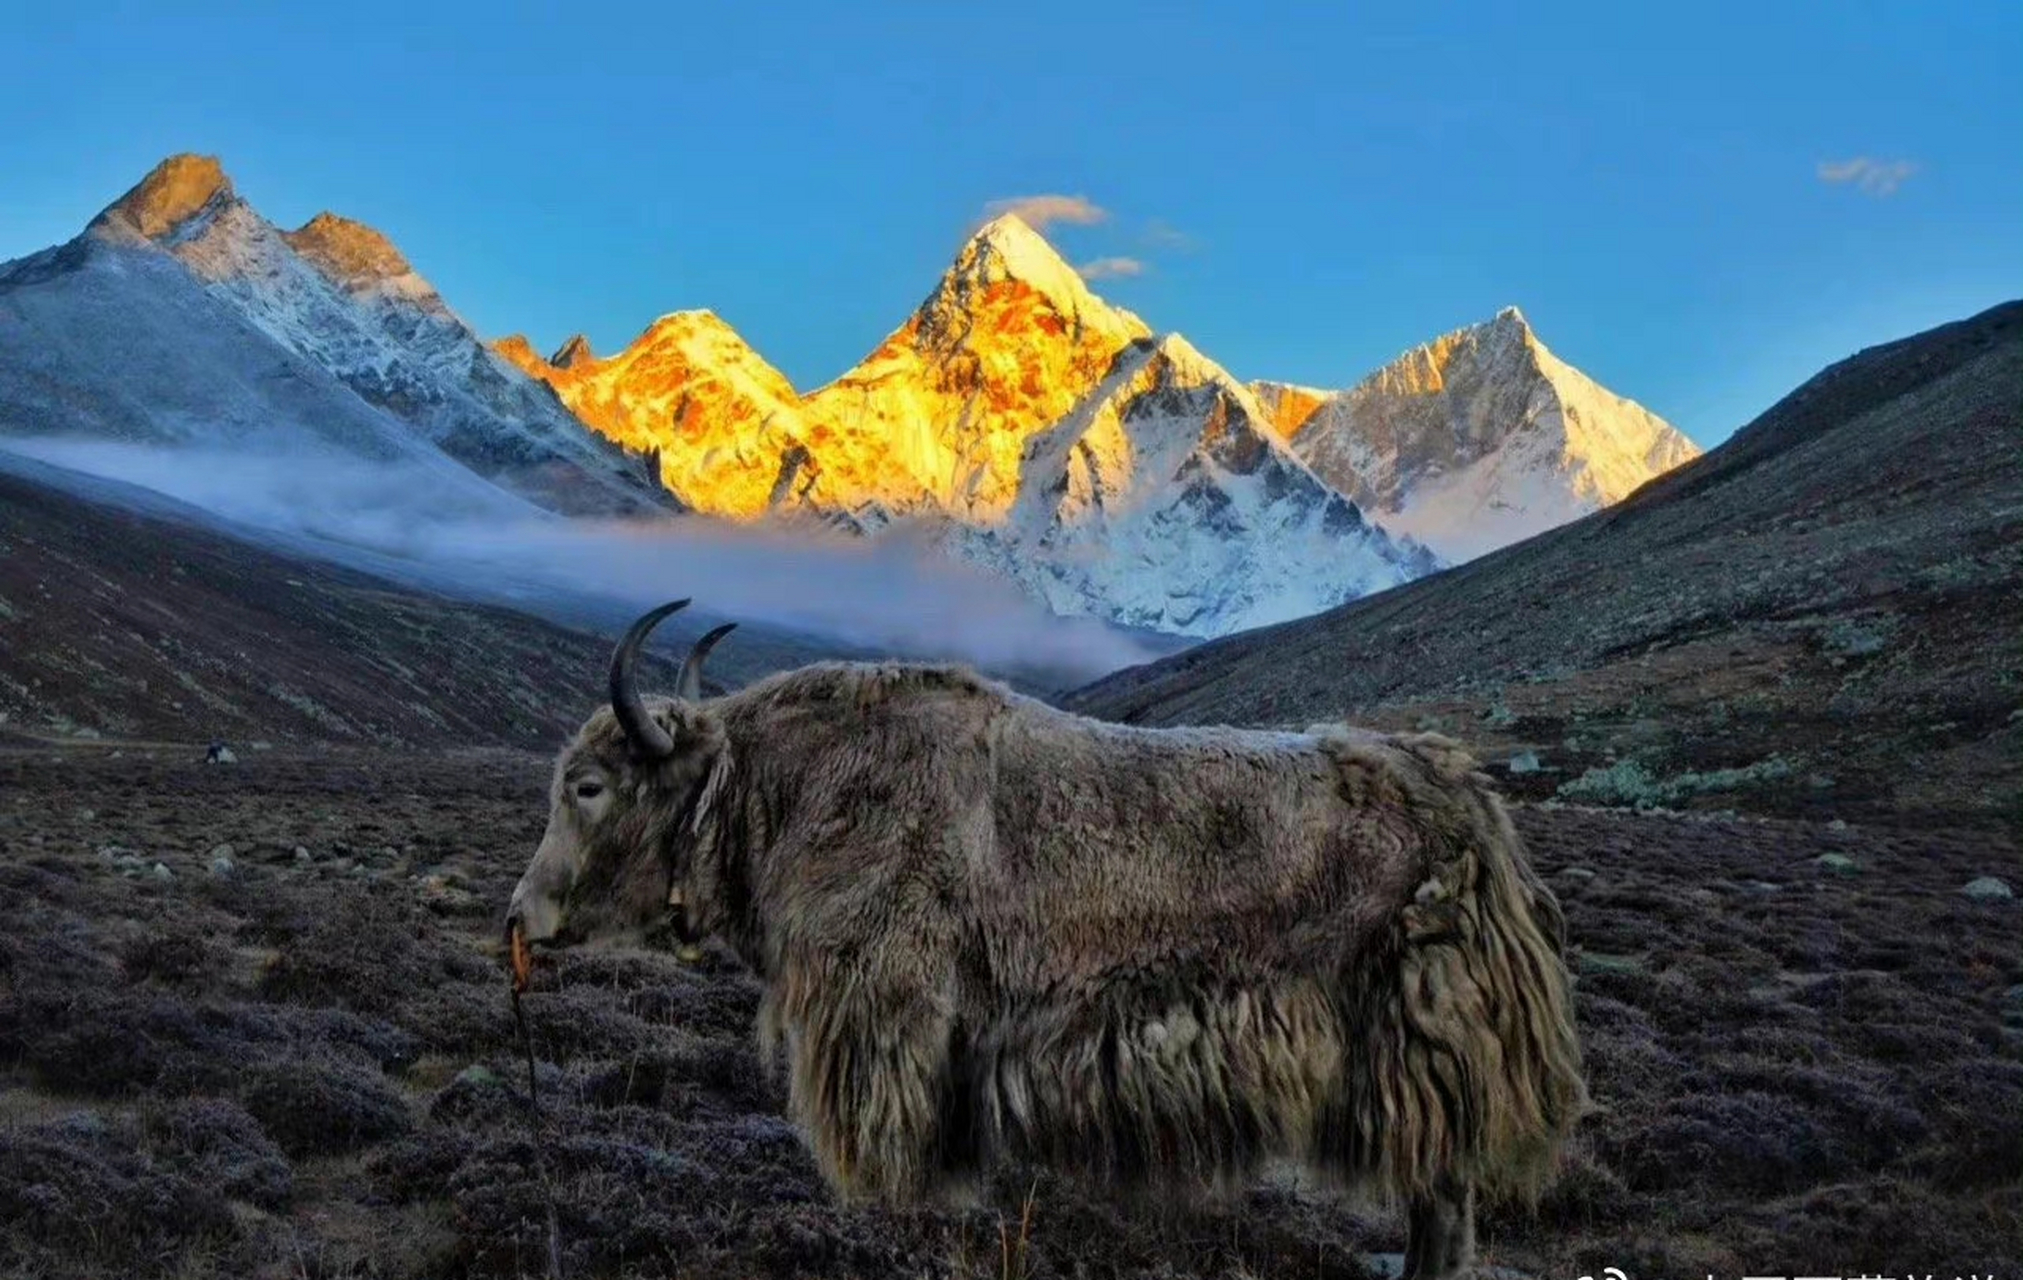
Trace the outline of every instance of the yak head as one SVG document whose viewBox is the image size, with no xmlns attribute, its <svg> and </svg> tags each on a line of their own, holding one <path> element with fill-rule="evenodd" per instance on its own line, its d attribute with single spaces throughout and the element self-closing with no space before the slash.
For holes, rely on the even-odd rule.
<svg viewBox="0 0 2023 1280">
<path fill-rule="evenodd" d="M 559 756 L 552 776 L 549 819 L 542 841 L 513 893 L 507 913 L 507 938 L 556 946 L 636 938 L 671 915 L 683 942 L 694 942 L 682 897 L 697 831 L 729 763 L 723 723 L 703 702 L 700 670 L 709 651 L 735 624 L 720 626 L 697 641 L 682 669 L 675 698 L 643 698 L 634 677 L 638 650 L 655 625 L 690 602 L 682 600 L 656 608 L 636 621 L 617 646 L 609 672 L 609 706 L 598 708 Z"/>
</svg>

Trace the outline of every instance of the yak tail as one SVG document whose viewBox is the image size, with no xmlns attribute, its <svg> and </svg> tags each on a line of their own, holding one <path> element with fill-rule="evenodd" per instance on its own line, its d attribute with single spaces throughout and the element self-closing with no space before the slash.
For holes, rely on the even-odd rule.
<svg viewBox="0 0 2023 1280">
<path fill-rule="evenodd" d="M 1399 1197 L 1432 1193 L 1447 1177 L 1459 1176 L 1492 1198 L 1534 1202 L 1557 1168 L 1561 1146 L 1590 1106 L 1573 1015 L 1561 906 L 1532 868 L 1507 810 L 1469 756 L 1448 739 L 1421 734 L 1399 741 L 1415 767 L 1404 771 L 1408 799 L 1430 841 L 1429 875 L 1399 913 L 1388 936 L 1343 987 L 1359 1042 L 1346 1045 L 1348 1078 L 1339 1118 L 1352 1132 L 1323 1138 L 1324 1145 L 1350 1156 L 1354 1180 Z"/>
</svg>

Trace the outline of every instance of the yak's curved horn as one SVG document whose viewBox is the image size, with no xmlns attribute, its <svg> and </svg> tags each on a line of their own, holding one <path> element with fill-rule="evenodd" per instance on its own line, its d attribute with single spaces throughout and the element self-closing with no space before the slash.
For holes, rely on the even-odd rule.
<svg viewBox="0 0 2023 1280">
<path fill-rule="evenodd" d="M 704 663 L 709 653 L 718 642 L 739 624 L 734 622 L 721 625 L 706 633 L 696 641 L 682 668 L 676 694 L 686 701 L 700 701 L 702 697 L 701 675 Z"/>
<path fill-rule="evenodd" d="M 688 605 L 691 601 L 685 598 L 658 607 L 637 619 L 623 637 L 614 652 L 610 667 L 609 688 L 611 707 L 628 740 L 641 755 L 659 759 L 672 754 L 675 745 L 670 735 L 650 718 L 638 689 L 634 669 L 640 649 L 646 637 L 659 622 Z"/>
</svg>

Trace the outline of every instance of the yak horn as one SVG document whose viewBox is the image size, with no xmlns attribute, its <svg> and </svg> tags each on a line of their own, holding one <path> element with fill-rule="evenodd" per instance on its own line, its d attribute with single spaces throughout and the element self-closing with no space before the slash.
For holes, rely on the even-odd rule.
<svg viewBox="0 0 2023 1280">
<path fill-rule="evenodd" d="M 685 598 L 657 607 L 635 621 L 618 644 L 611 662 L 609 682 L 610 702 L 615 716 L 627 739 L 640 754 L 656 760 L 673 754 L 675 744 L 668 732 L 650 718 L 638 689 L 634 670 L 640 648 L 647 636 L 660 621 L 688 605 L 691 601 Z"/>
<path fill-rule="evenodd" d="M 676 695 L 686 701 L 700 701 L 702 697 L 701 675 L 705 660 L 715 644 L 736 627 L 736 622 L 720 625 L 705 634 L 696 641 L 681 671 Z"/>
</svg>

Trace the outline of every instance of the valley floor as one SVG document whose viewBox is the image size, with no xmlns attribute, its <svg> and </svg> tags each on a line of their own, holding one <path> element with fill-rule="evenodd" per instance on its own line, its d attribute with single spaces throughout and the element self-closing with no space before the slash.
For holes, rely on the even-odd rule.
<svg viewBox="0 0 2023 1280">
<path fill-rule="evenodd" d="M 490 1277 L 543 1272 L 544 1200 L 496 936 L 500 905 L 541 832 L 548 758 L 521 753 L 250 752 L 235 766 L 206 767 L 197 748 L 0 749 L 0 1274 L 37 1276 Z M 2023 1226 L 2023 903 L 1960 892 L 1984 875 L 2023 887 L 2015 845 L 1983 833 L 1524 807 L 1519 823 L 1568 910 L 1596 1114 L 1584 1126 L 1567 1175 L 1538 1208 L 1484 1219 L 1486 1260 L 1544 1277 L 1622 1270 L 1631 1276 L 2007 1274 Z M 657 952 L 575 956 L 544 970 L 527 1004 L 537 1044 L 565 1275 L 1358 1277 L 1403 1242 L 1399 1222 L 1377 1210 L 1347 1212 L 1280 1185 L 1188 1212 L 1078 1202 L 1048 1179 L 1005 1176 L 992 1206 L 963 1214 L 881 1214 L 835 1208 L 760 1073 L 750 1033 L 756 985 L 719 956 L 690 966 Z"/>
</svg>

